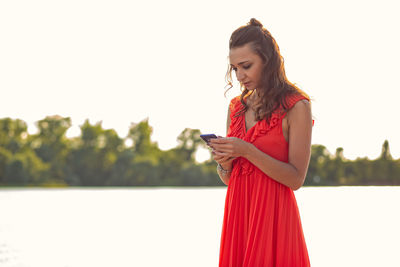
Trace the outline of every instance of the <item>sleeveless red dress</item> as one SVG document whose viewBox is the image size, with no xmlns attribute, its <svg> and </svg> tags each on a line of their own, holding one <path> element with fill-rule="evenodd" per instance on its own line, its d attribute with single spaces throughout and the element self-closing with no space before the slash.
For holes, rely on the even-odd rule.
<svg viewBox="0 0 400 267">
<path fill-rule="evenodd" d="M 220 247 L 219 267 L 301 267 L 310 266 L 309 258 L 303 232 L 297 204 L 293 190 L 269 177 L 254 165 L 244 158 L 240 157 L 234 160 L 232 172 L 228 184 L 226 196 Z M 253 144 L 260 150 L 274 158 L 284 162 L 288 162 L 288 143 L 283 136 L 282 127 L 282 120 L 286 114 L 274 112 L 268 124 L 265 119 L 258 122 L 246 132 L 244 113 L 237 117 L 233 116 L 242 108 L 239 96 L 231 100 L 230 107 L 230 115 L 231 121 L 227 136 L 232 137 L 237 137 Z M 298 101 L 306 98 L 302 96 L 292 96 L 287 98 L 289 109 Z"/>
</svg>

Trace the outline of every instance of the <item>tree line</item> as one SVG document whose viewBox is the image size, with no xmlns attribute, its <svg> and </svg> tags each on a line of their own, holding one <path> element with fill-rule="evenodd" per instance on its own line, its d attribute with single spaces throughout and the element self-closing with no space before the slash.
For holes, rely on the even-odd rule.
<svg viewBox="0 0 400 267">
<path fill-rule="evenodd" d="M 99 121 L 91 125 L 87 119 L 80 127 L 81 133 L 78 137 L 66 138 L 66 132 L 72 126 L 70 117 L 48 116 L 36 123 L 38 130 L 37 134 L 28 134 L 27 125 L 23 120 L 7 118 L 0 119 L 0 186 L 214 186 L 223 185 L 216 172 L 216 164 L 212 159 L 210 152 L 210 159 L 200 163 L 196 162 L 195 155 L 198 148 L 205 145 L 200 136 L 200 130 L 187 128 L 183 130 L 177 138 L 177 146 L 168 150 L 161 150 L 156 142 L 151 141 L 152 128 L 146 119 L 138 123 L 131 123 L 128 133 L 124 138 L 119 137 L 114 129 L 104 129 Z M 337 148 L 335 154 L 331 154 L 323 145 L 312 145 L 312 151 L 305 185 L 320 186 L 353 185 L 400 185 L 400 159 L 394 160 L 390 154 L 389 143 L 385 140 L 382 147 L 382 153 L 377 159 L 371 160 L 366 157 L 351 161 L 343 158 L 343 148 Z"/>
</svg>

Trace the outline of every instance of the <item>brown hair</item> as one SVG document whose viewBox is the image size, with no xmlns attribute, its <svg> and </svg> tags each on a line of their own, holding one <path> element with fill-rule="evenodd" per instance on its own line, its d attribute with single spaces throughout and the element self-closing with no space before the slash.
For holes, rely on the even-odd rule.
<svg viewBox="0 0 400 267">
<path fill-rule="evenodd" d="M 282 107 L 282 112 L 286 112 L 288 108 L 288 104 L 286 101 L 288 95 L 298 94 L 302 95 L 309 99 L 308 95 L 287 79 L 284 67 L 284 60 L 280 53 L 279 48 L 275 40 L 267 29 L 257 20 L 252 18 L 248 24 L 237 29 L 232 33 L 229 43 L 229 49 L 240 47 L 249 44 L 253 51 L 261 58 L 264 64 L 262 72 L 261 88 L 257 88 L 258 99 L 254 104 L 257 121 L 264 119 L 269 120 L 273 112 Z M 243 104 L 244 108 L 234 115 L 239 116 L 247 111 L 248 107 L 244 100 L 245 96 L 249 94 L 250 90 L 245 89 L 241 83 L 241 89 L 242 93 L 240 99 L 241 103 Z M 230 86 L 226 91 L 232 88 L 232 66 L 229 65 L 226 75 L 227 86 Z"/>
</svg>

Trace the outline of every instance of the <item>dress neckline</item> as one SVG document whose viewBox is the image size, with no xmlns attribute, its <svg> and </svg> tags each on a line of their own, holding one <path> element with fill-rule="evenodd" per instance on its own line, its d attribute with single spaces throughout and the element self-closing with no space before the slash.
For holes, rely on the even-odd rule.
<svg viewBox="0 0 400 267">
<path fill-rule="evenodd" d="M 245 135 L 251 131 L 249 130 L 251 130 L 261 121 L 256 121 L 256 123 L 248 129 L 247 130 L 246 123 L 246 116 L 245 118 L 246 112 L 243 112 L 242 119 L 243 117 L 243 127 Z M 246 104 L 247 104 L 247 98 L 251 96 L 249 95 L 247 96 L 243 99 Z"/>
<path fill-rule="evenodd" d="M 252 126 L 248 129 L 246 129 L 246 125 L 245 114 L 243 114 L 243 122 L 244 126 L 243 124 L 244 132 L 245 134 L 249 133 L 260 121 L 258 121 Z"/>
</svg>

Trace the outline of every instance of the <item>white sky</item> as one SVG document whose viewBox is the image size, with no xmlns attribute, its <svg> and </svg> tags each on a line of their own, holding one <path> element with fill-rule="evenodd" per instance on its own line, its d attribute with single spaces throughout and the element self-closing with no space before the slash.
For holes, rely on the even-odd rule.
<svg viewBox="0 0 400 267">
<path fill-rule="evenodd" d="M 176 138 L 184 128 L 198 128 L 204 133 L 215 133 L 225 135 L 226 114 L 229 99 L 240 93 L 236 86 L 224 99 L 225 74 L 228 62 L 228 40 L 233 30 L 249 21 L 251 17 L 258 18 L 276 39 L 285 60 L 287 77 L 314 98 L 313 111 L 315 122 L 313 133 L 313 144 L 324 144 L 333 154 L 337 147 L 343 147 L 345 158 L 367 157 L 378 158 L 385 138 L 389 140 L 392 156 L 400 158 L 400 132 L 398 113 L 400 86 L 398 82 L 400 56 L 399 17 L 400 3 L 394 0 L 372 1 L 210 1 L 88 1 L 42 1 L 0 1 L 0 117 L 19 118 L 27 122 L 31 133 L 37 131 L 34 123 L 48 115 L 58 114 L 72 119 L 73 126 L 67 136 L 79 135 L 79 126 L 88 118 L 92 124 L 102 119 L 104 128 L 115 128 L 122 138 L 126 135 L 131 122 L 136 123 L 148 117 L 154 129 L 153 138 L 163 150 L 176 146 Z"/>
</svg>

